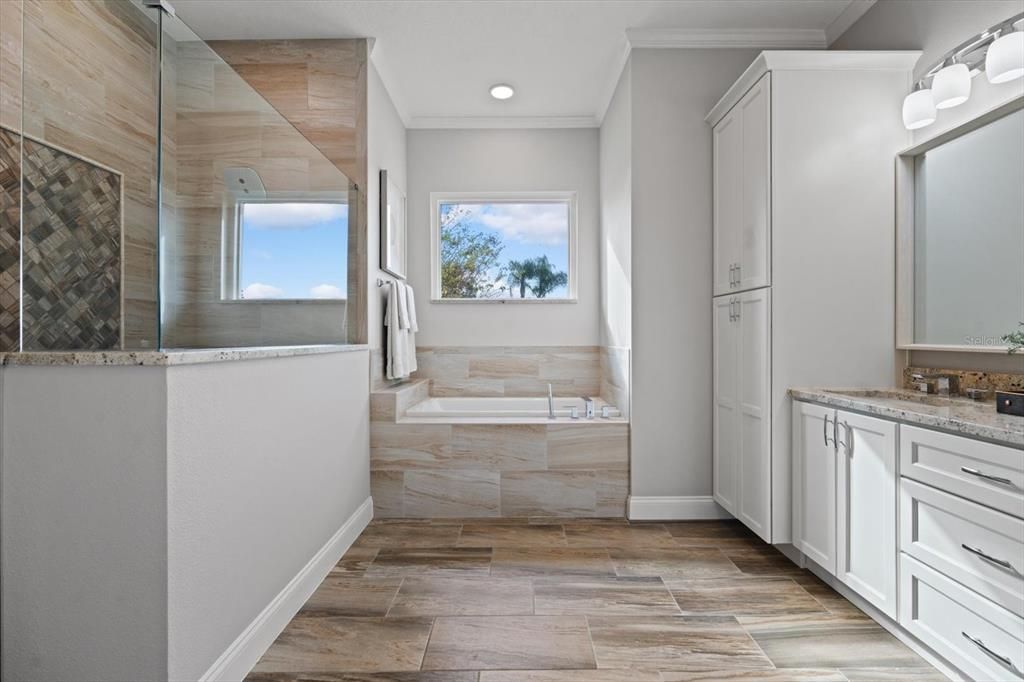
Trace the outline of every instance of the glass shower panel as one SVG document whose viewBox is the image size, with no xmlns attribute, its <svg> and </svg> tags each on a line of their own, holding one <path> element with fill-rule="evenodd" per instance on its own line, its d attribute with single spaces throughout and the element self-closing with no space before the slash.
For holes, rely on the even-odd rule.
<svg viewBox="0 0 1024 682">
<path fill-rule="evenodd" d="M 168 348 L 262 346 L 345 342 L 349 250 L 348 235 L 356 188 L 342 172 L 268 102 L 285 87 L 303 91 L 306 83 L 275 79 L 275 65 L 262 63 L 262 48 L 256 43 L 214 44 L 230 51 L 231 65 L 180 20 L 165 14 L 162 18 L 162 74 L 160 286 L 161 346 Z"/>
<path fill-rule="evenodd" d="M 11 123 L 9 96 L 18 90 L 4 87 L 4 124 L 7 137 L 16 136 L 20 145 L 19 336 L 22 351 L 95 350 L 154 347 L 157 339 L 156 293 L 157 231 L 156 201 L 158 61 L 156 57 L 158 30 L 156 13 L 129 2 L 71 2 L 64 0 L 3 0 L 5 58 L 12 26 L 8 15 L 21 13 L 22 70 L 20 124 Z M 11 260 L 5 247 L 4 264 Z"/>
</svg>

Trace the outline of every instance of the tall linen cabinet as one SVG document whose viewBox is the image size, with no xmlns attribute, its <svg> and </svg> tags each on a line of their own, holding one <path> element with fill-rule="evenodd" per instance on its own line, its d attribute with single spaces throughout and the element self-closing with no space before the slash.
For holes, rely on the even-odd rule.
<svg viewBox="0 0 1024 682">
<path fill-rule="evenodd" d="M 707 115 L 714 139 L 714 282 L 712 306 L 713 337 L 714 500 L 769 543 L 791 543 L 791 386 L 865 387 L 890 385 L 895 380 L 895 156 L 909 141 L 900 117 L 900 102 L 911 86 L 911 72 L 920 52 L 771 51 L 762 53 Z"/>
</svg>

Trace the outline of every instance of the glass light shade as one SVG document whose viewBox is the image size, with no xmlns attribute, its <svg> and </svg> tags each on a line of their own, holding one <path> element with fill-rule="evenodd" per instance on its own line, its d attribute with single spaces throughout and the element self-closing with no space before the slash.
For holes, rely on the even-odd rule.
<svg viewBox="0 0 1024 682">
<path fill-rule="evenodd" d="M 932 98 L 936 109 L 945 109 L 957 106 L 967 101 L 971 92 L 971 81 L 969 69 L 964 63 L 955 63 L 940 70 L 934 77 L 932 84 Z"/>
<path fill-rule="evenodd" d="M 995 84 L 1007 82 L 1024 76 L 1024 32 L 1018 31 L 1001 36 L 990 45 L 987 52 L 985 69 L 988 82 Z"/>
<path fill-rule="evenodd" d="M 495 84 L 490 89 L 490 95 L 496 99 L 503 100 L 511 98 L 514 94 L 514 90 L 510 85 L 504 84 Z"/>
<path fill-rule="evenodd" d="M 915 130 L 929 125 L 935 121 L 937 115 L 930 89 L 922 89 L 912 92 L 904 98 L 902 113 L 904 126 L 909 130 Z"/>
</svg>

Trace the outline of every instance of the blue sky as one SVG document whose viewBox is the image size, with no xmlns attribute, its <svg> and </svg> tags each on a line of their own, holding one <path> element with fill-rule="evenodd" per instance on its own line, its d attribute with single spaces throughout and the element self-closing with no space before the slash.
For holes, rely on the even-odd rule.
<svg viewBox="0 0 1024 682">
<path fill-rule="evenodd" d="M 457 208 L 464 208 L 470 212 L 465 222 L 472 228 L 486 234 L 497 234 L 505 245 L 499 260 L 503 266 L 511 260 L 524 260 L 546 255 L 557 270 L 568 273 L 569 246 L 568 204 L 561 202 L 544 203 L 503 203 L 485 204 L 459 203 L 441 204 L 442 215 Z M 560 287 L 548 294 L 548 298 L 565 298 L 568 294 L 567 287 Z M 527 297 L 533 296 L 527 290 Z"/>
<path fill-rule="evenodd" d="M 347 246 L 348 206 L 343 204 L 302 202 L 284 203 L 254 203 L 244 204 L 240 260 L 239 289 L 244 298 L 282 298 L 286 299 L 345 298 L 347 285 Z"/>
</svg>

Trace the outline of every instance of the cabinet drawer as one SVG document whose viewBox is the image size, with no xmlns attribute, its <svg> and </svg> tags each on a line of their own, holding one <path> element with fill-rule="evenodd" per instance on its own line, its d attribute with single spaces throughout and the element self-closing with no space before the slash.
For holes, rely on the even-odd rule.
<svg viewBox="0 0 1024 682">
<path fill-rule="evenodd" d="M 1017 614 L 1024 617 L 1024 520 L 982 506 L 903 477 L 901 485 L 900 549 Z"/>
<path fill-rule="evenodd" d="M 899 622 L 908 631 L 975 680 L 1021 680 L 1024 676 L 1024 620 L 911 557 L 901 552 Z"/>
<path fill-rule="evenodd" d="M 1024 451 L 907 425 L 900 425 L 900 474 L 925 483 L 1024 519 Z"/>
</svg>

